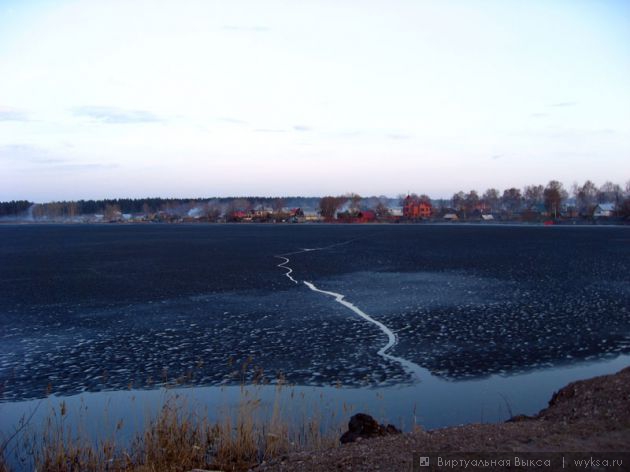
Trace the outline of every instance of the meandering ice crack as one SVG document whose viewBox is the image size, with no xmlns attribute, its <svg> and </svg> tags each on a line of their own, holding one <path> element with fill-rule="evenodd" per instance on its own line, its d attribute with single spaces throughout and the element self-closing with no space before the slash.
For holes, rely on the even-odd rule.
<svg viewBox="0 0 630 472">
<path fill-rule="evenodd" d="M 366 321 L 375 325 L 386 335 L 388 340 L 386 344 L 377 351 L 378 355 L 389 361 L 395 362 L 401 365 L 406 372 L 416 380 L 420 379 L 425 370 L 416 364 L 406 359 L 388 354 L 388 351 L 392 349 L 397 343 L 398 339 L 395 333 L 384 324 L 373 318 L 358 307 L 345 299 L 345 295 L 338 293 L 321 289 L 311 282 L 307 281 L 302 282 L 312 291 L 328 296 L 333 297 L 336 302 L 349 309 Z M 276 266 L 286 271 L 285 275 L 289 280 L 298 286 L 299 281 L 292 276 L 293 270 L 289 265 L 290 260 L 288 256 L 309 252 L 325 250 L 334 247 L 351 243 L 353 240 L 318 248 L 306 248 L 296 251 L 275 256 L 275 257 L 283 260 Z"/>
</svg>

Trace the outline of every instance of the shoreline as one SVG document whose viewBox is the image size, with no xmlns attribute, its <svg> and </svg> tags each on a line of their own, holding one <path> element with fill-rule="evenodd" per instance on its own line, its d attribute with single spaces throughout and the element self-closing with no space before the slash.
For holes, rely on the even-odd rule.
<svg viewBox="0 0 630 472">
<path fill-rule="evenodd" d="M 418 424 L 403 434 L 363 440 L 352 444 L 339 445 L 339 439 L 345 428 L 323 415 L 312 419 L 312 426 L 328 422 L 315 443 L 310 442 L 293 444 L 289 433 L 292 415 L 285 416 L 280 410 L 268 417 L 254 405 L 261 401 L 265 404 L 286 408 L 294 397 L 301 398 L 301 392 L 295 392 L 289 387 L 279 396 L 278 386 L 270 385 L 269 391 L 276 391 L 276 395 L 268 398 L 258 395 L 243 394 L 242 387 L 233 387 L 243 396 L 230 410 L 244 420 L 252 415 L 262 422 L 249 426 L 251 435 L 262 434 L 259 440 L 270 441 L 265 435 L 272 429 L 278 438 L 278 448 L 272 444 L 265 445 L 266 453 L 258 459 L 237 460 L 238 464 L 223 460 L 222 466 L 236 466 L 236 470 L 276 471 L 373 470 L 411 470 L 412 452 L 435 451 L 442 453 L 523 452 L 622 451 L 630 440 L 630 363 L 628 359 L 612 373 L 570 382 L 554 391 L 546 407 L 528 415 L 516 414 L 524 411 L 517 407 L 502 419 L 486 423 L 473 421 L 451 426 L 422 429 Z M 134 432 L 115 429 L 100 436 L 123 448 L 117 450 L 115 457 L 120 457 L 130 446 L 129 454 L 134 455 L 132 443 L 127 447 L 119 434 L 128 435 L 129 440 L 154 433 L 164 418 L 164 412 L 183 412 L 180 407 L 195 400 L 187 399 L 175 390 L 162 406 L 156 405 L 151 427 Z M 112 427 L 118 422 L 128 424 L 149 424 L 140 417 L 134 418 L 139 406 L 148 407 L 139 392 L 130 391 L 135 403 L 134 414 L 119 416 L 110 410 L 108 417 Z M 78 423 L 73 430 L 80 435 L 75 439 L 68 438 L 67 448 L 89 442 L 87 431 Z M 59 397 L 53 403 L 65 411 L 66 424 L 76 412 L 68 398 Z M 220 416 L 216 418 L 203 417 L 202 425 L 211 429 L 229 424 L 228 417 Z M 81 401 L 83 413 L 109 410 L 90 402 Z M 171 431 L 187 430 L 191 426 L 183 415 L 181 424 L 173 418 Z M 211 467 L 201 459 L 190 458 L 194 467 L 176 470 L 189 470 L 195 467 L 223 470 L 233 470 Z M 122 470 L 142 470 L 143 464 L 134 462 Z M 376 410 L 367 407 L 351 411 L 375 414 Z M 448 398 L 441 396 L 437 403 L 448 403 Z M 27 470 L 22 468 L 12 469 L 13 462 L 8 462 L 9 470 Z M 242 453 L 238 446 L 234 446 L 234 455 Z M 69 453 L 54 449 L 55 455 Z M 136 443 L 141 449 L 145 447 L 144 442 Z M 167 466 L 162 457 L 160 466 Z M 182 402 L 172 404 L 178 397 Z M 90 422 L 89 417 L 85 416 L 83 421 Z M 103 400 L 107 405 L 112 400 Z M 394 421 L 396 427 L 403 426 Z M 234 419 L 242 427 L 235 415 Z"/>
<path fill-rule="evenodd" d="M 518 415 L 503 423 L 486 424 L 474 423 L 431 430 L 418 429 L 414 432 L 364 440 L 326 450 L 291 453 L 280 458 L 260 465 L 252 470 L 264 472 L 349 470 L 356 471 L 387 470 L 412 470 L 413 453 L 438 452 L 443 455 L 462 453 L 486 453 L 617 452 L 627 452 L 630 437 L 630 366 L 615 373 L 572 382 L 553 394 L 547 407 L 532 416 Z M 483 470 L 505 470 L 502 466 Z"/>
<path fill-rule="evenodd" d="M 516 220 L 496 221 L 452 221 L 434 220 L 430 221 L 423 220 L 419 221 L 398 221 L 356 222 L 324 221 L 292 223 L 288 222 L 210 222 L 206 221 L 196 222 L 183 221 L 179 222 L 125 221 L 119 222 L 73 221 L 0 221 L 0 226 L 170 226 L 289 226 L 309 226 L 313 227 L 330 226 L 340 226 L 344 227 L 351 226 L 368 227 L 391 226 L 472 226 L 505 227 L 513 226 L 518 227 L 586 227 L 590 228 L 597 227 L 614 227 L 619 228 L 630 227 L 630 221 L 583 221 L 565 220 L 555 221 L 551 224 L 545 221 L 520 221 Z"/>
</svg>

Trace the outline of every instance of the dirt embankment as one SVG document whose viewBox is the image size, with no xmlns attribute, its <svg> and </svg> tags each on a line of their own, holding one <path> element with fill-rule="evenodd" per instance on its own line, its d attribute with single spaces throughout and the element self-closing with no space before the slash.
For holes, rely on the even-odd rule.
<svg viewBox="0 0 630 472">
<path fill-rule="evenodd" d="M 257 467 L 255 471 L 406 471 L 412 468 L 412 451 L 465 452 L 500 452 L 585 451 L 626 451 L 630 449 L 630 366 L 615 374 L 571 383 L 553 395 L 548 407 L 533 417 L 520 416 L 501 424 L 473 424 L 430 431 L 419 430 L 412 433 L 365 440 L 324 451 L 296 453 Z"/>
</svg>

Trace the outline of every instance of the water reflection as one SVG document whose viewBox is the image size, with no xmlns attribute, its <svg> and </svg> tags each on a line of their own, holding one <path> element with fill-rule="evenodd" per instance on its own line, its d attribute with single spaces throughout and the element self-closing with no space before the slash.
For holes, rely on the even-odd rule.
<svg viewBox="0 0 630 472">
<path fill-rule="evenodd" d="M 546 406 L 553 392 L 573 381 L 616 372 L 630 364 L 630 355 L 620 355 L 616 357 L 594 362 L 548 368 L 515 375 L 495 375 L 466 381 L 448 381 L 425 372 L 420 383 L 380 388 L 289 386 L 260 385 L 180 388 L 91 392 L 65 397 L 52 395 L 44 399 L 0 404 L 1 434 L 7 438 L 19 424 L 21 419 L 30 417 L 29 430 L 34 431 L 41 427 L 48 416 L 64 401 L 67 411 L 65 424 L 74 425 L 97 439 L 109 438 L 115 433 L 118 440 L 124 442 L 143 429 L 149 419 L 153 418 L 167 401 L 175 399 L 186 409 L 213 420 L 225 417 L 227 411 L 236 411 L 240 402 L 260 400 L 259 412 L 262 416 L 271 414 L 274 402 L 279 402 L 286 420 L 298 422 L 303 417 L 317 416 L 324 428 L 345 422 L 352 412 L 361 411 L 368 412 L 380 420 L 395 423 L 408 432 L 416 423 L 426 429 L 432 429 L 473 422 L 501 422 L 516 414 L 534 414 Z M 123 420 L 123 427 L 117 431 L 118 420 Z"/>
</svg>

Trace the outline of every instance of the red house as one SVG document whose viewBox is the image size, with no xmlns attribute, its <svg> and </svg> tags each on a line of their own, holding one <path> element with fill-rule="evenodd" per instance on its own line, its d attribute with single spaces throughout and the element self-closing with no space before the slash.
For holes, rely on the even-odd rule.
<svg viewBox="0 0 630 472">
<path fill-rule="evenodd" d="M 373 211 L 369 210 L 365 210 L 360 212 L 359 212 L 357 216 L 357 221 L 361 223 L 367 223 L 374 222 L 376 219 L 376 213 Z"/>
<path fill-rule="evenodd" d="M 410 219 L 415 219 L 430 218 L 432 214 L 432 207 L 431 203 L 424 200 L 420 200 L 419 198 L 408 195 L 405 199 L 403 203 L 403 217 Z"/>
</svg>

